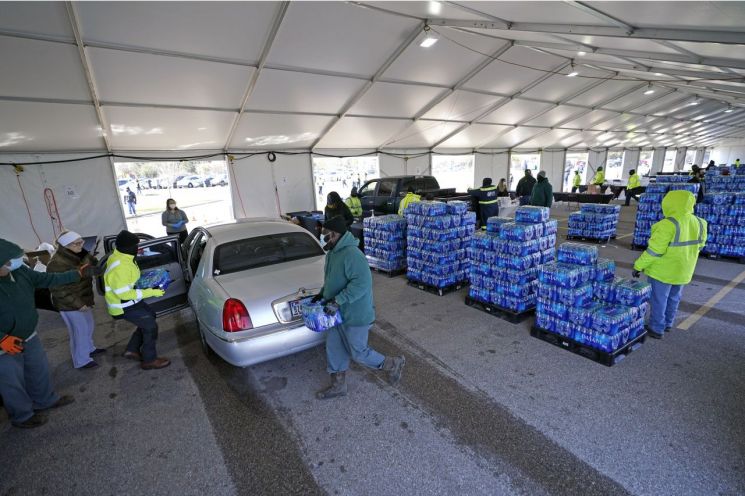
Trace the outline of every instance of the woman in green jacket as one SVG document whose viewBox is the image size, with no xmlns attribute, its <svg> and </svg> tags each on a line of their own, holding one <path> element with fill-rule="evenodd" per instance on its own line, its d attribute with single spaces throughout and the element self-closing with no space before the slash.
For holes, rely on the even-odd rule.
<svg viewBox="0 0 745 496">
<path fill-rule="evenodd" d="M 77 282 L 51 288 L 52 302 L 59 312 L 68 329 L 70 340 L 70 349 L 74 368 L 94 368 L 99 365 L 92 357 L 107 350 L 94 346 L 93 337 L 95 326 L 93 315 L 94 298 L 92 277 L 86 277 Z M 84 242 L 80 235 L 72 231 L 65 231 L 57 239 L 58 248 L 47 266 L 47 273 L 64 272 L 75 269 L 82 264 L 98 265 L 98 261 L 83 248 Z"/>
</svg>

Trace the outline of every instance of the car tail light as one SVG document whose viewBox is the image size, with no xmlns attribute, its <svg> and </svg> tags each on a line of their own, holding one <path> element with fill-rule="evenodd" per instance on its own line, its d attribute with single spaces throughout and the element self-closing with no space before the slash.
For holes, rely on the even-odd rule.
<svg viewBox="0 0 745 496">
<path fill-rule="evenodd" d="M 236 332 L 244 330 L 252 329 L 253 325 L 249 314 L 244 304 L 238 299 L 231 298 L 226 300 L 223 307 L 223 313 L 222 318 L 224 331 L 229 332 Z"/>
</svg>

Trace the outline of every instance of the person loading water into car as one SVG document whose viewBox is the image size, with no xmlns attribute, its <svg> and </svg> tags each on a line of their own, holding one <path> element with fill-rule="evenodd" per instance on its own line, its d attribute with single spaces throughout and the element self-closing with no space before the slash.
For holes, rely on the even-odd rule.
<svg viewBox="0 0 745 496">
<path fill-rule="evenodd" d="M 339 310 L 343 323 L 326 331 L 327 370 L 330 374 L 331 382 L 330 386 L 316 393 L 317 399 L 328 399 L 347 395 L 346 375 L 351 359 L 365 367 L 386 371 L 389 384 L 395 386 L 400 380 L 405 361 L 404 356 L 386 357 L 368 346 L 369 331 L 375 319 L 371 272 L 364 254 L 358 248 L 359 240 L 348 232 L 344 217 L 338 216 L 331 219 L 324 224 L 324 248 L 327 252 L 324 271 L 324 284 L 319 294 L 313 298 L 313 302 L 322 302 L 326 313 L 333 316 Z"/>
<path fill-rule="evenodd" d="M 138 250 L 139 237 L 131 232 L 124 230 L 117 235 L 114 251 L 108 259 L 104 276 L 105 292 L 104 296 L 109 314 L 116 320 L 123 319 L 137 326 L 123 355 L 125 358 L 141 362 L 141 368 L 146 370 L 163 368 L 170 365 L 170 360 L 157 356 L 156 346 L 158 331 L 155 312 L 142 300 L 151 297 L 160 297 L 164 295 L 164 291 L 160 289 L 138 289 L 134 287 L 140 276 L 140 271 L 135 260 Z"/>
</svg>

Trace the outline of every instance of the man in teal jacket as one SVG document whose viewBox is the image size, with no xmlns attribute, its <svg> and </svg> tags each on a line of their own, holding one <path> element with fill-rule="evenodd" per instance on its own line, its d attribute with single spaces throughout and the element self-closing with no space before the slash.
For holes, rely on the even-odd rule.
<svg viewBox="0 0 745 496">
<path fill-rule="evenodd" d="M 23 250 L 15 244 L 0 238 L 0 393 L 12 424 L 17 427 L 30 428 L 41 426 L 46 422 L 46 417 L 38 412 L 67 405 L 75 401 L 72 396 L 60 396 L 53 390 L 46 355 L 36 331 L 38 319 L 34 295 L 36 288 L 47 288 L 78 282 L 82 275 L 89 277 L 95 274 L 92 266 L 83 266 L 78 270 L 56 273 L 45 273 L 33 271 L 23 264 Z"/>
<path fill-rule="evenodd" d="M 368 334 L 375 317 L 372 286 L 372 275 L 364 254 L 358 249 L 359 241 L 348 231 L 343 217 L 338 216 L 327 221 L 324 226 L 326 257 L 324 285 L 322 291 L 313 301 L 323 301 L 325 312 L 332 315 L 340 311 L 343 323 L 328 330 L 326 338 L 327 369 L 331 376 L 331 386 L 317 393 L 317 399 L 327 399 L 347 395 L 345 376 L 351 359 L 360 364 L 370 368 L 385 370 L 388 374 L 388 380 L 391 385 L 396 385 L 400 380 L 405 360 L 404 356 L 386 357 L 368 346 Z"/>
</svg>

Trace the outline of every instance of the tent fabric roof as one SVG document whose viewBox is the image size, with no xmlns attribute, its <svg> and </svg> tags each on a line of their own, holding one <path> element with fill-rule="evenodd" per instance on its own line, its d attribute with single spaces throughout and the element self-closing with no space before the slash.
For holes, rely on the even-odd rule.
<svg viewBox="0 0 745 496">
<path fill-rule="evenodd" d="M 580 148 L 602 146 L 709 146 L 745 136 L 745 5 L 741 2 L 649 2 L 622 2 L 0 2 L 0 152 L 37 151 L 231 150 L 335 148 L 397 149 Z M 439 40 L 428 49 L 419 45 L 427 35 Z"/>
</svg>

